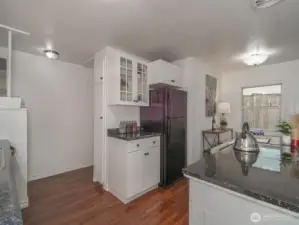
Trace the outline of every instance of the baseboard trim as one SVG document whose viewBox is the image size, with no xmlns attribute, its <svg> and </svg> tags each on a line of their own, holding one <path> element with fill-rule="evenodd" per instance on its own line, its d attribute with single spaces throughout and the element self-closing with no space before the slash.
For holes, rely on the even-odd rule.
<svg viewBox="0 0 299 225">
<path fill-rule="evenodd" d="M 51 171 L 41 174 L 37 174 L 29 177 L 28 181 L 31 181 L 40 179 L 53 176 L 56 175 L 62 174 L 68 172 L 75 170 L 76 170 L 88 167 L 93 166 L 93 164 L 87 164 L 89 165 L 83 164 L 81 164 L 75 167 L 67 167 L 62 169 L 56 170 L 58 169 L 52 169 Z"/>
<path fill-rule="evenodd" d="M 123 203 L 126 204 L 138 198 L 155 189 L 158 188 L 158 184 L 156 185 L 154 185 L 154 186 L 147 189 L 140 193 L 129 198 L 125 198 L 112 189 L 110 188 L 109 192 L 112 194 Z"/>
<path fill-rule="evenodd" d="M 25 200 L 27 201 L 21 201 L 20 204 L 21 209 L 27 208 L 29 205 L 29 200 Z"/>
</svg>

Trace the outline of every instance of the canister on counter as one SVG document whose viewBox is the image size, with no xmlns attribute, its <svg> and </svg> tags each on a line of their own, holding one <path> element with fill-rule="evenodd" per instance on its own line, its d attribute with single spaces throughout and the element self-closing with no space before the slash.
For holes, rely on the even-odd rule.
<svg viewBox="0 0 299 225">
<path fill-rule="evenodd" d="M 293 114 L 291 117 L 291 124 L 293 128 L 298 128 L 299 122 L 299 114 Z"/>
<path fill-rule="evenodd" d="M 292 147 L 292 152 L 294 152 L 297 146 L 298 148 L 299 146 L 299 127 L 295 128 L 293 128 L 292 131 L 291 145 L 293 148 Z"/>
</svg>

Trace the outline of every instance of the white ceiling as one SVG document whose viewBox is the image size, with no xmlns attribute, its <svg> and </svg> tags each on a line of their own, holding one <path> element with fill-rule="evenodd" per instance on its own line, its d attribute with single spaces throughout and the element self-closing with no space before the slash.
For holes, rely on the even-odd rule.
<svg viewBox="0 0 299 225">
<path fill-rule="evenodd" d="M 250 0 L 0 0 L 0 24 L 8 25 L 32 33 L 29 37 L 21 35 L 14 35 L 14 49 L 38 54 L 37 49 L 46 46 L 46 42 L 52 42 L 55 48 L 60 52 L 62 60 L 78 64 L 82 64 L 89 59 L 106 45 L 111 45 L 151 60 L 162 58 L 170 61 L 189 56 L 197 56 L 210 63 L 219 69 L 226 70 L 238 69 L 247 67 L 233 58 L 249 50 L 253 43 L 259 43 L 261 49 L 265 47 L 279 52 L 270 57 L 267 64 L 293 60 L 299 58 L 299 0 L 286 0 L 279 4 L 270 8 L 262 10 L 253 10 L 250 4 Z M 6 45 L 5 35 L 3 29 L 0 34 L 0 45 Z"/>
</svg>

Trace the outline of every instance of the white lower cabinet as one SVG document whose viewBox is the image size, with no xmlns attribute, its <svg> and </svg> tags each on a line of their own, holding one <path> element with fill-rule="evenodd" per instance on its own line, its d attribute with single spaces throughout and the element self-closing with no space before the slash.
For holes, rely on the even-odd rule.
<svg viewBox="0 0 299 225">
<path fill-rule="evenodd" d="M 155 184 L 158 184 L 160 180 L 160 146 L 156 147 L 151 147 L 143 151 L 143 165 L 144 175 L 142 185 L 144 187 L 141 187 L 145 190 L 152 187 L 154 183 Z"/>
<path fill-rule="evenodd" d="M 127 168 L 127 179 L 128 177 L 127 184 L 127 194 L 126 196 L 128 197 L 136 195 L 142 191 L 143 187 L 143 175 L 144 171 L 143 166 L 143 160 L 144 156 L 143 155 L 143 151 L 139 150 L 138 151 L 127 153 L 127 161 L 128 159 Z"/>
<path fill-rule="evenodd" d="M 108 137 L 108 190 L 120 200 L 124 203 L 127 203 L 157 187 L 160 180 L 160 137 L 156 137 L 132 141 L 126 141 Z"/>
<path fill-rule="evenodd" d="M 205 182 L 203 181 L 191 178 L 189 181 L 189 225 L 251 225 L 255 224 L 264 225 L 299 225 L 299 214 L 281 208 L 234 192 Z"/>
</svg>

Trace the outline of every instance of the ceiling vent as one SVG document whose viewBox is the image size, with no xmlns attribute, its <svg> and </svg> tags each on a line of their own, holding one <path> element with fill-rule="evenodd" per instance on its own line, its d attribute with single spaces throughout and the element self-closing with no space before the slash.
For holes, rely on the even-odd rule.
<svg viewBox="0 0 299 225">
<path fill-rule="evenodd" d="M 254 7 L 255 8 L 261 9 L 270 7 L 283 1 L 285 0 L 251 0 Z"/>
</svg>

